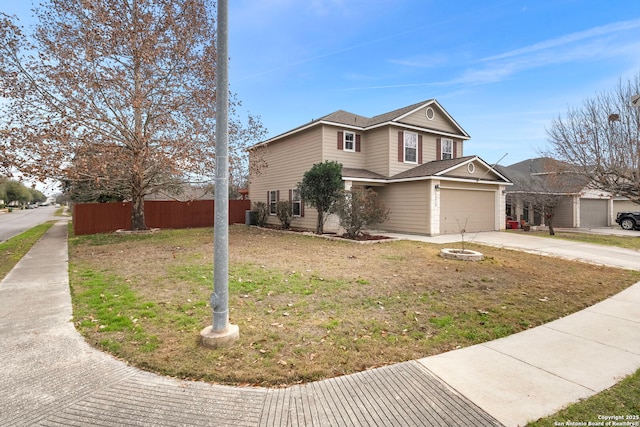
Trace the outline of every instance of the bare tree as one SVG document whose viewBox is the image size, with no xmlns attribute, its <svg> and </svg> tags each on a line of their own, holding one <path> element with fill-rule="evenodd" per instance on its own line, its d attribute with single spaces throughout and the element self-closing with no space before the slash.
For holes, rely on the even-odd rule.
<svg viewBox="0 0 640 427">
<path fill-rule="evenodd" d="M 215 168 L 215 79 L 216 61 L 213 1 L 196 0 L 50 0 L 36 10 L 39 21 L 32 38 L 26 38 L 15 19 L 4 15 L 0 17 L 0 93 L 7 101 L 8 119 L 1 132 L 8 149 L 19 158 L 4 160 L 20 167 L 23 173 L 40 178 L 57 178 L 71 183 L 93 181 L 121 189 L 124 180 L 128 199 L 132 201 L 132 229 L 145 229 L 144 196 L 177 180 L 202 181 L 213 175 Z M 231 96 L 230 156 L 243 157 L 246 145 L 264 136 L 264 130 L 257 118 L 251 116 L 243 123 L 233 111 L 240 103 Z"/>
<path fill-rule="evenodd" d="M 550 235 L 554 235 L 554 219 L 557 209 L 572 196 L 581 192 L 589 183 L 589 178 L 583 174 L 581 169 L 567 163 L 548 158 L 539 158 L 525 161 L 502 169 L 515 185 L 507 192 L 512 204 L 516 202 L 532 206 L 533 210 L 544 218 L 545 224 L 548 228 Z"/>
<path fill-rule="evenodd" d="M 640 73 L 626 83 L 620 80 L 616 88 L 610 92 L 598 94 L 594 98 L 586 99 L 581 107 L 569 109 L 565 116 L 555 118 L 547 132 L 551 145 L 551 156 L 579 166 L 582 173 L 589 178 L 595 187 L 616 195 L 624 196 L 635 202 L 640 204 L 640 109 L 631 105 L 632 97 L 640 93 Z"/>
</svg>

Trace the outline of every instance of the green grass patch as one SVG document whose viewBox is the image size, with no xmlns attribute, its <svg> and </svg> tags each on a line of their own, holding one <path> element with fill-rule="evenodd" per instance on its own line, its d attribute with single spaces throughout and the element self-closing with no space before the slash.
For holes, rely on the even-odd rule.
<svg viewBox="0 0 640 427">
<path fill-rule="evenodd" d="M 576 425 L 598 425 L 599 421 L 605 423 L 601 425 L 640 425 L 640 369 L 611 388 L 578 403 L 571 405 L 565 409 L 553 415 L 528 424 L 527 427 L 544 427 Z M 603 416 L 616 417 L 603 420 Z"/>
<path fill-rule="evenodd" d="M 156 318 L 158 305 L 154 302 L 140 300 L 128 284 L 129 280 L 116 275 L 92 270 L 83 266 L 73 265 L 70 269 L 72 273 L 72 297 L 74 304 L 74 320 L 77 328 L 85 335 L 89 332 L 97 332 L 102 335 L 110 332 L 125 333 L 130 335 L 129 340 L 143 352 L 151 351 L 158 347 L 159 341 L 158 337 L 145 332 L 144 325 L 147 320 Z M 123 344 L 111 339 L 98 337 L 95 341 L 103 348 L 108 351 L 117 352 Z"/>
<path fill-rule="evenodd" d="M 32 228 L 18 235 L 11 238 L 4 242 L 0 243 L 0 281 L 4 278 L 33 246 L 53 225 L 56 221 L 50 221 Z"/>
</svg>

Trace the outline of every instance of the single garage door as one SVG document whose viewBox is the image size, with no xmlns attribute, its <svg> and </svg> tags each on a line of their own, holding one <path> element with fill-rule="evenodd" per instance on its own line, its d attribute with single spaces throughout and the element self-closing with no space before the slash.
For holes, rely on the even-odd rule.
<svg viewBox="0 0 640 427">
<path fill-rule="evenodd" d="M 613 199 L 613 219 L 615 219 L 617 212 L 626 211 L 640 211 L 640 205 L 625 199 L 626 200 L 617 200 Z"/>
<path fill-rule="evenodd" d="M 446 189 L 440 189 L 440 200 L 441 204 L 440 215 L 440 234 L 446 234 L 459 233 L 462 227 L 468 232 L 485 231 L 495 231 L 495 192 L 491 191 L 481 191 Z"/>
<path fill-rule="evenodd" d="M 608 200 L 594 199 L 590 199 L 580 198 L 580 226 L 588 228 L 599 227 L 604 227 L 608 226 Z"/>
</svg>

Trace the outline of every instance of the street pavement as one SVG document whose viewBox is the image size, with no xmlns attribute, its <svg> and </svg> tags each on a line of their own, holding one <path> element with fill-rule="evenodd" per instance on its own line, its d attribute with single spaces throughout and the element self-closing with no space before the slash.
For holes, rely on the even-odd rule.
<svg viewBox="0 0 640 427">
<path fill-rule="evenodd" d="M 566 405 L 599 392 L 640 368 L 640 284 L 585 310 L 542 326 L 498 340 L 422 359 L 307 384 L 280 389 L 233 387 L 169 378 L 142 371 L 90 347 L 73 328 L 67 268 L 66 222 L 60 220 L 33 248 L 0 284 L 0 395 L 0 426 L 85 426 L 176 426 L 181 425 L 252 426 L 518 426 L 555 412 Z M 637 252 L 582 244 L 568 245 L 562 241 L 529 236 L 519 233 L 496 232 L 468 235 L 473 242 L 567 258 L 571 253 L 582 261 L 638 269 Z M 426 237 L 399 235 L 398 237 L 441 243 L 455 243 L 460 236 Z M 593 420 L 572 420 L 586 423 Z"/>
<path fill-rule="evenodd" d="M 5 241 L 37 225 L 50 220 L 56 219 L 54 215 L 56 211 L 55 206 L 45 206 L 32 209 L 26 209 L 22 210 L 18 209 L 8 212 L 0 211 L 0 242 Z"/>
</svg>

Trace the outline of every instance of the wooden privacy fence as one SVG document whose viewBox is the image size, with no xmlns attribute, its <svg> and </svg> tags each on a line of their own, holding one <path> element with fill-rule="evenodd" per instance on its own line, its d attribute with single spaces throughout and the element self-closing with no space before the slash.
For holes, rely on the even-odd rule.
<svg viewBox="0 0 640 427">
<path fill-rule="evenodd" d="M 214 200 L 197 200 L 188 202 L 172 201 L 145 201 L 145 219 L 147 227 L 154 228 L 169 228 L 174 229 L 204 227 L 214 226 Z M 117 203 L 99 203 L 77 204 L 73 205 L 73 219 L 74 235 L 80 235 L 93 234 L 111 232 L 121 229 L 127 230 L 131 229 L 131 202 L 119 202 Z M 240 223 L 245 223 L 245 212 L 251 209 L 251 200 L 229 200 L 229 224 Z"/>
</svg>

